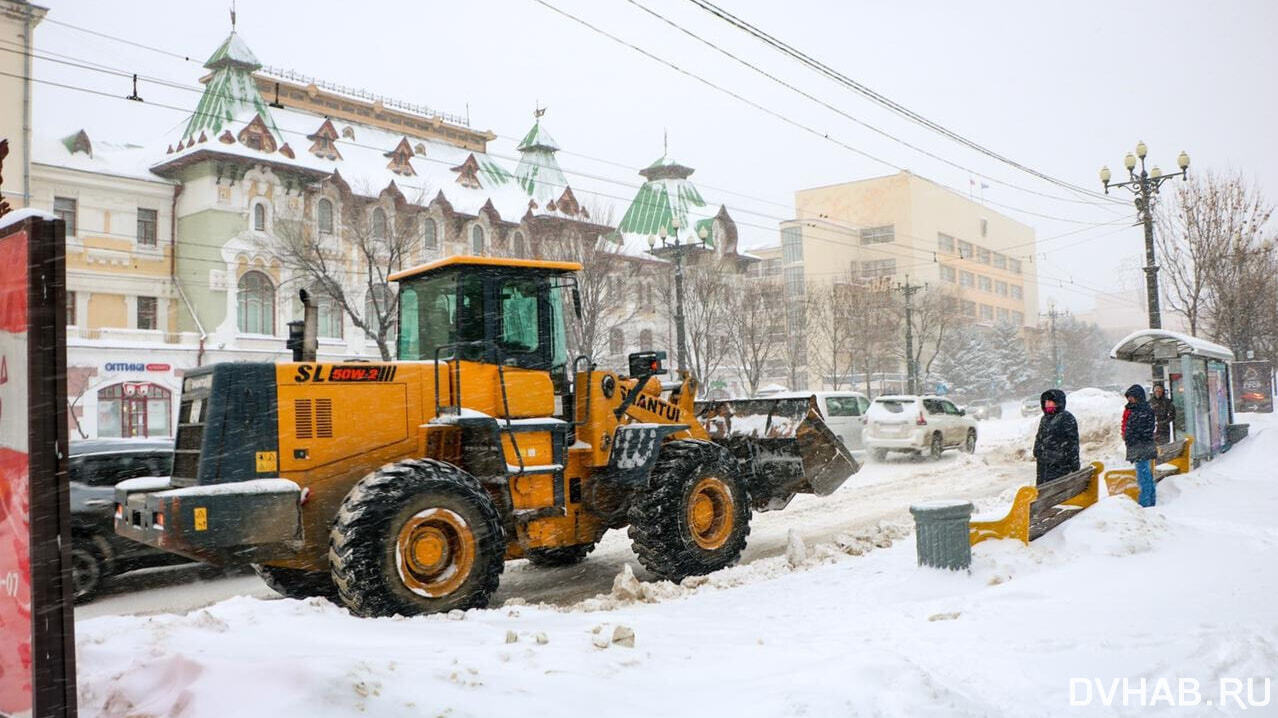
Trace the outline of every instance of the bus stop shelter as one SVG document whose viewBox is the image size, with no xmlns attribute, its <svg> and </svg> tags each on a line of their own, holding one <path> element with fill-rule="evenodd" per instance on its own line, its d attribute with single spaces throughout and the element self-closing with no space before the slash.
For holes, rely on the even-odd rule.
<svg viewBox="0 0 1278 718">
<path fill-rule="evenodd" d="M 1220 345 L 1182 333 L 1161 329 L 1147 329 L 1133 332 L 1118 343 L 1111 351 L 1111 357 L 1119 360 L 1162 366 L 1168 382 L 1166 389 L 1176 408 L 1173 429 L 1175 437 L 1188 435 L 1194 437 L 1192 456 L 1195 462 L 1212 458 L 1228 448 L 1242 433 L 1232 427 L 1234 422 L 1230 374 L 1235 357 L 1232 351 Z"/>
</svg>

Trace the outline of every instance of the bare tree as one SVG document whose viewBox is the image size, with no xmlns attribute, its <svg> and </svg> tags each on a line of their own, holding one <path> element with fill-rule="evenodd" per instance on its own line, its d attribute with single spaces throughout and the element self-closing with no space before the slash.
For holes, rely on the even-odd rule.
<svg viewBox="0 0 1278 718">
<path fill-rule="evenodd" d="M 853 318 L 855 311 L 850 305 L 849 299 L 853 293 L 851 282 L 844 281 L 832 283 L 812 283 L 807 287 L 805 307 L 809 366 L 815 371 L 822 386 L 828 383 L 837 391 L 851 372 L 854 346 Z"/>
<path fill-rule="evenodd" d="M 854 340 L 854 350 L 853 369 L 859 364 L 863 370 L 866 394 L 872 394 L 872 374 L 889 370 L 895 364 L 902 320 L 900 302 L 892 292 L 885 277 L 877 281 L 864 281 L 856 283 L 848 294 L 852 307 L 851 316 Z"/>
<path fill-rule="evenodd" d="M 717 261 L 711 260 L 684 266 L 684 319 L 689 368 L 700 383 L 700 390 L 703 395 L 710 389 L 712 379 L 730 353 L 727 320 L 733 288 L 727 278 L 731 274 L 722 269 Z M 672 276 L 671 281 L 662 286 L 662 294 L 667 306 L 674 307 L 674 284 Z"/>
<path fill-rule="evenodd" d="M 738 366 L 739 373 L 751 396 L 757 393 L 766 369 L 771 362 L 783 352 L 787 342 L 781 284 L 772 278 L 746 279 L 740 290 L 730 293 L 726 305 L 727 335 L 729 347 Z"/>
<path fill-rule="evenodd" d="M 1239 185 L 1233 180 L 1225 180 L 1210 172 L 1206 176 L 1193 178 L 1177 186 L 1175 202 L 1159 214 L 1157 240 L 1162 261 L 1160 266 L 1168 307 L 1186 318 L 1191 334 L 1198 335 L 1201 327 L 1202 315 L 1209 291 L 1209 276 L 1214 264 L 1219 261 L 1239 227 Z"/>
<path fill-rule="evenodd" d="M 542 239 L 539 244 L 540 255 L 546 259 L 577 262 L 583 267 L 577 276 L 581 308 L 581 319 L 571 323 L 573 338 L 579 351 L 597 360 L 606 355 L 611 334 L 632 322 L 647 305 L 648 287 L 645 282 L 656 271 L 651 268 L 657 263 L 629 256 L 620 240 L 610 236 L 611 208 L 600 208 L 590 213 L 599 226 L 569 229 L 557 237 Z"/>
<path fill-rule="evenodd" d="M 1238 173 L 1209 173 L 1195 178 L 1178 188 L 1175 204 L 1161 215 L 1159 240 L 1171 308 L 1187 317 L 1192 334 L 1203 334 L 1243 354 L 1250 350 L 1271 358 L 1278 354 L 1278 319 L 1274 318 L 1278 301 L 1278 259 L 1269 222 L 1274 208 L 1255 186 Z"/>
<path fill-rule="evenodd" d="M 963 322 L 957 297 L 951 292 L 945 289 L 932 289 L 921 292 L 913 307 L 912 312 L 914 361 L 921 381 L 926 381 L 929 377 L 932 365 L 940 351 L 942 345 L 949 333 L 957 326 Z M 903 338 L 899 343 L 900 350 L 898 356 L 905 358 L 905 348 Z"/>
<path fill-rule="evenodd" d="M 262 247 L 299 281 L 339 307 L 355 326 L 376 342 L 382 359 L 391 361 L 398 311 L 398 294 L 389 287 L 388 277 L 416 255 L 421 238 L 417 207 L 407 202 L 393 184 L 376 197 L 356 194 L 339 184 L 340 208 L 333 208 L 333 233 L 323 232 L 307 211 L 303 216 L 276 218 L 273 233 L 261 240 Z M 308 205 L 319 204 L 317 194 Z"/>
</svg>

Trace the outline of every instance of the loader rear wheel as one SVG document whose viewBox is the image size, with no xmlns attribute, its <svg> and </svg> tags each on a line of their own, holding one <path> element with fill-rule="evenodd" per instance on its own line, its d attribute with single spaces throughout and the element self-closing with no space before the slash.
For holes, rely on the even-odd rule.
<svg viewBox="0 0 1278 718">
<path fill-rule="evenodd" d="M 661 577 L 677 581 L 687 576 L 707 574 L 734 563 L 744 548 L 749 531 L 750 509 L 746 489 L 738 477 L 732 457 L 725 449 L 709 442 L 694 440 L 669 441 L 663 448 L 650 475 L 649 489 L 634 496 L 629 511 L 629 535 L 640 563 Z"/>
<path fill-rule="evenodd" d="M 345 498 L 330 534 L 329 562 L 341 600 L 353 613 L 363 616 L 413 615 L 485 606 L 495 590 L 504 566 L 505 540 L 500 515 L 493 501 L 474 477 L 447 463 L 426 459 L 403 461 L 383 467 L 362 479 Z"/>
<path fill-rule="evenodd" d="M 258 564 L 252 564 L 253 569 L 268 587 L 287 598 L 302 599 L 318 596 L 333 600 L 337 599 L 337 589 L 329 572 L 325 571 L 311 571 Z"/>
<path fill-rule="evenodd" d="M 525 556 L 532 565 L 540 567 L 555 567 L 572 565 L 582 562 L 595 547 L 595 543 L 555 548 L 530 549 L 525 552 Z"/>
</svg>

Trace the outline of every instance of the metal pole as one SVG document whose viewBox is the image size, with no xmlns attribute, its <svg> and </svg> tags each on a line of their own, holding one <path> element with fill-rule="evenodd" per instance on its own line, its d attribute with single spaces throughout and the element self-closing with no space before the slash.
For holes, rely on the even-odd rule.
<svg viewBox="0 0 1278 718">
<path fill-rule="evenodd" d="M 1050 332 L 1052 349 L 1054 373 L 1054 387 L 1060 388 L 1063 380 L 1061 364 L 1059 356 L 1056 327 L 1056 321 L 1057 313 L 1054 306 L 1049 309 L 1050 327 Z"/>
<path fill-rule="evenodd" d="M 677 364 L 680 371 L 687 371 L 687 356 L 684 315 L 683 262 L 683 246 L 675 245 L 675 278 L 676 300 L 675 315 L 677 338 Z"/>
</svg>

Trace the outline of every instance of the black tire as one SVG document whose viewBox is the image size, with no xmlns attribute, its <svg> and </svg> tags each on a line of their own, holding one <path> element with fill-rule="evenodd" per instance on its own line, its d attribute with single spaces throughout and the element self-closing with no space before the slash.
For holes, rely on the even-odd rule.
<svg viewBox="0 0 1278 718">
<path fill-rule="evenodd" d="M 524 553 L 530 564 L 539 567 L 556 567 L 574 565 L 583 561 L 590 552 L 594 550 L 596 543 L 554 548 L 531 549 Z"/>
<path fill-rule="evenodd" d="M 98 540 L 92 537 L 76 537 L 73 541 L 70 553 L 73 598 L 77 604 L 91 600 L 101 589 L 109 576 L 109 566 Z"/>
<path fill-rule="evenodd" d="M 326 571 L 311 571 L 258 564 L 253 564 L 252 568 L 268 587 L 287 598 L 302 599 L 318 596 L 334 601 L 338 600 L 338 591 L 330 573 Z"/>
<path fill-rule="evenodd" d="M 630 525 L 628 533 L 639 562 L 660 577 L 676 581 L 692 575 L 703 575 L 731 565 L 739 558 L 749 533 L 750 508 L 746 489 L 736 473 L 735 463 L 727 450 L 712 443 L 698 440 L 671 441 L 663 446 L 649 478 L 649 490 L 639 492 L 632 501 L 628 514 Z M 699 507 L 710 506 L 708 523 L 699 530 L 693 524 L 694 499 Z"/>
<path fill-rule="evenodd" d="M 450 464 L 428 458 L 389 464 L 363 478 L 345 497 L 330 534 L 329 563 L 341 601 L 357 616 L 415 615 L 486 606 L 498 583 L 504 564 L 506 545 L 501 517 L 493 501 L 474 477 Z M 431 553 L 420 548 L 430 543 L 439 555 L 435 559 L 421 558 Z M 399 550 L 407 538 L 413 551 Z M 415 562 L 434 560 L 429 566 Z"/>
<path fill-rule="evenodd" d="M 934 433 L 930 441 L 928 455 L 931 460 L 939 460 L 943 454 L 944 446 L 942 438 L 940 433 Z"/>
<path fill-rule="evenodd" d="M 972 454 L 975 452 L 976 440 L 976 431 L 973 429 L 969 429 L 965 441 L 963 448 L 963 451 L 968 454 Z"/>
<path fill-rule="evenodd" d="M 878 462 L 882 462 L 886 460 L 887 454 L 888 453 L 887 449 L 879 448 L 871 449 L 871 455 L 874 460 Z"/>
</svg>

